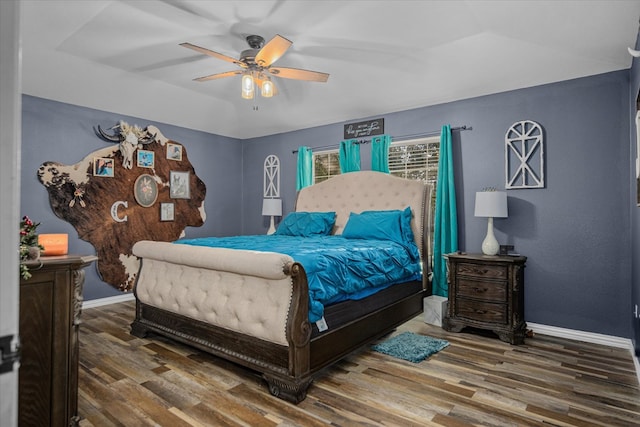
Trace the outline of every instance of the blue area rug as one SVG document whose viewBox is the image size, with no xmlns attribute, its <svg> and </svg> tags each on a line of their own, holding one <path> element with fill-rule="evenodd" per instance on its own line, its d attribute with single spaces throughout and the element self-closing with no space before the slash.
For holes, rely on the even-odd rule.
<svg viewBox="0 0 640 427">
<path fill-rule="evenodd" d="M 372 346 L 373 350 L 398 358 L 409 361 L 414 363 L 418 363 L 435 353 L 449 346 L 449 341 L 438 339 L 409 332 L 405 332 L 388 339 L 378 344 Z"/>
</svg>

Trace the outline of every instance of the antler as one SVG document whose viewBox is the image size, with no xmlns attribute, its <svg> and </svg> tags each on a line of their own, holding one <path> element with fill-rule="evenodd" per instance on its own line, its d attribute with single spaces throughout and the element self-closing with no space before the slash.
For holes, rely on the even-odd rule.
<svg viewBox="0 0 640 427">
<path fill-rule="evenodd" d="M 97 134 L 96 135 L 105 140 L 109 142 L 119 143 L 123 141 L 124 140 L 124 136 L 123 136 L 119 133 L 112 135 L 111 135 L 107 133 L 101 129 L 100 125 L 98 125 L 96 130 L 95 126 L 93 131 Z M 116 125 L 109 129 L 111 129 L 121 127 L 118 125 Z"/>
</svg>

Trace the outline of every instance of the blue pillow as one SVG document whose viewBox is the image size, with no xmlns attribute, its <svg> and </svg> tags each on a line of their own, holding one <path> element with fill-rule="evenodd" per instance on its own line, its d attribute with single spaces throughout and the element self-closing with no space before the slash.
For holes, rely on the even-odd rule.
<svg viewBox="0 0 640 427">
<path fill-rule="evenodd" d="M 405 246 L 414 256 L 419 257 L 419 253 L 415 244 L 414 236 L 411 226 L 411 219 L 412 215 L 411 208 L 409 206 L 404 210 L 367 211 L 357 214 L 352 212 L 342 233 L 344 238 L 360 239 L 390 240 Z"/>
<path fill-rule="evenodd" d="M 335 212 L 291 212 L 283 220 L 278 227 L 275 233 L 277 235 L 299 236 L 303 237 L 314 236 L 330 235 L 333 229 L 335 222 Z"/>
</svg>

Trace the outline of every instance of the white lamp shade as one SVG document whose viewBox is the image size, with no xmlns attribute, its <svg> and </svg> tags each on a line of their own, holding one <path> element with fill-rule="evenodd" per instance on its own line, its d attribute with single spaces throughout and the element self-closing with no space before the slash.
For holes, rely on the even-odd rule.
<svg viewBox="0 0 640 427">
<path fill-rule="evenodd" d="M 263 199 L 262 216 L 282 216 L 282 200 L 273 198 L 274 199 Z"/>
<path fill-rule="evenodd" d="M 508 217 L 507 197 L 507 193 L 503 191 L 485 191 L 476 193 L 475 208 L 475 217 L 489 217 L 504 218 Z"/>
</svg>

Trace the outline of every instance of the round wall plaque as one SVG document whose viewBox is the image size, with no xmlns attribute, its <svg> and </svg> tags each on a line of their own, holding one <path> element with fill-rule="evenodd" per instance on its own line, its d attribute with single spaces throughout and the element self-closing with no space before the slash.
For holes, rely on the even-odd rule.
<svg viewBox="0 0 640 427">
<path fill-rule="evenodd" d="M 136 200 L 140 205 L 144 207 L 148 207 L 152 206 L 155 202 L 157 198 L 158 194 L 157 184 L 153 176 L 146 174 L 141 174 L 136 180 L 134 186 L 134 195 Z"/>
</svg>

